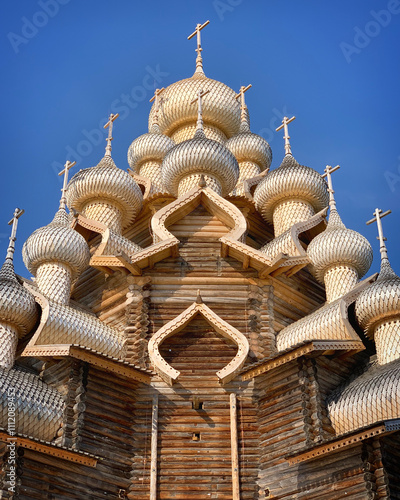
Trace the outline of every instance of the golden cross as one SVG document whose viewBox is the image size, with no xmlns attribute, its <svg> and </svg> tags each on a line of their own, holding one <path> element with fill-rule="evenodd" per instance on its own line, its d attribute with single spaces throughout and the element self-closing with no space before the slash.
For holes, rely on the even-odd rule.
<svg viewBox="0 0 400 500">
<path fill-rule="evenodd" d="M 16 232 L 17 232 L 18 220 L 19 219 L 22 214 L 23 216 L 24 210 L 22 209 L 16 208 L 14 212 L 13 217 L 8 223 L 8 225 L 12 225 L 11 235 L 9 239 L 10 240 L 7 252 L 6 259 L 13 260 L 13 255 L 15 250 Z"/>
<path fill-rule="evenodd" d="M 383 232 L 381 220 L 382 218 L 391 213 L 391 209 L 383 213 L 381 209 L 376 208 L 374 213 L 375 217 L 365 223 L 369 225 L 373 223 L 373 222 L 377 222 L 378 232 L 378 236 L 377 238 L 380 242 L 380 249 L 381 257 L 384 258 L 388 258 L 387 253 L 385 242 L 387 239 L 383 236 Z"/>
<path fill-rule="evenodd" d="M 160 100 L 160 95 L 165 89 L 164 87 L 160 89 L 156 89 L 153 97 L 151 98 L 149 102 L 151 102 L 155 101 L 155 105 L 154 106 L 155 108 L 154 113 L 154 117 L 153 122 L 156 123 L 158 122 L 158 114 L 160 106 L 161 98 Z"/>
<path fill-rule="evenodd" d="M 245 109 L 245 99 L 244 95 L 246 91 L 250 89 L 253 86 L 250 84 L 246 86 L 241 86 L 238 94 L 235 95 L 236 99 L 241 98 L 241 108 L 242 110 Z"/>
<path fill-rule="evenodd" d="M 336 167 L 332 168 L 332 166 L 328 165 L 327 165 L 325 169 L 324 168 L 325 174 L 322 175 L 323 179 L 325 176 L 327 179 L 329 198 L 329 205 L 331 210 L 336 208 L 336 203 L 334 197 L 334 192 L 332 182 L 331 174 L 341 168 L 338 164 Z"/>
<path fill-rule="evenodd" d="M 286 155 L 290 154 L 291 155 L 292 154 L 289 140 L 290 138 L 288 131 L 288 124 L 295 120 L 296 117 L 294 115 L 293 117 L 289 119 L 289 118 L 285 116 L 282 121 L 282 125 L 277 128 L 276 131 L 281 131 L 279 130 L 284 129 L 285 149 L 285 153 Z"/>
<path fill-rule="evenodd" d="M 106 156 L 111 156 L 111 151 L 112 150 L 111 143 L 112 139 L 113 141 L 112 133 L 113 123 L 115 120 L 119 115 L 119 113 L 115 114 L 111 113 L 108 122 L 104 125 L 104 129 L 109 128 L 108 137 L 106 140 L 107 144 L 106 149 Z"/>
<path fill-rule="evenodd" d="M 197 46 L 196 50 L 197 54 L 196 63 L 196 71 L 203 72 L 202 67 L 202 60 L 201 53 L 202 49 L 201 44 L 201 36 L 200 31 L 210 23 L 209 19 L 206 22 L 202 24 L 202 25 L 198 23 L 195 30 L 192 34 L 188 36 L 188 40 L 192 39 L 197 33 Z"/>
<path fill-rule="evenodd" d="M 66 195 L 68 180 L 68 174 L 70 169 L 75 165 L 76 165 L 76 161 L 73 162 L 67 161 L 64 166 L 64 169 L 58 174 L 59 176 L 64 175 L 63 183 L 62 194 L 60 202 L 60 209 L 65 209 L 66 207 Z"/>
<path fill-rule="evenodd" d="M 189 40 L 195 36 L 197 33 L 197 45 L 196 52 L 197 52 L 199 56 L 201 51 L 202 51 L 201 44 L 201 36 L 200 31 L 210 23 L 210 22 L 208 19 L 206 22 L 202 24 L 202 25 L 198 23 L 194 32 L 190 35 L 189 35 L 187 39 Z"/>
<path fill-rule="evenodd" d="M 245 95 L 244 97 L 245 92 L 251 88 L 253 86 L 250 84 L 246 86 L 241 86 L 238 94 L 235 95 L 236 99 L 240 98 L 241 100 L 241 119 L 242 121 L 246 118 L 246 114 Z"/>
<path fill-rule="evenodd" d="M 198 117 L 196 131 L 201 130 L 203 130 L 202 106 L 202 98 L 207 94 L 211 91 L 210 90 L 204 91 L 200 89 L 199 88 L 197 97 L 190 102 L 190 104 L 194 104 L 197 100 L 198 102 Z"/>
</svg>

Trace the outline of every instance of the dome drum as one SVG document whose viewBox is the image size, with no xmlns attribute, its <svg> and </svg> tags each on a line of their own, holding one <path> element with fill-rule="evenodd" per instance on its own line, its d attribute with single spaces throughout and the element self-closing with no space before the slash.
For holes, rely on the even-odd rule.
<svg viewBox="0 0 400 500">
<path fill-rule="evenodd" d="M 256 163 L 249 161 L 239 162 L 239 178 L 236 185 L 235 189 L 230 193 L 233 196 L 245 196 L 245 193 L 243 183 L 244 180 L 252 178 L 260 174 L 261 172 L 260 167 Z"/>
<path fill-rule="evenodd" d="M 375 327 L 374 334 L 374 339 L 376 347 L 379 364 L 382 365 L 400 359 L 400 318 L 398 317 L 387 320 Z"/>
<path fill-rule="evenodd" d="M 118 234 L 122 234 L 122 221 L 123 219 L 121 207 L 108 199 L 96 199 L 85 204 L 82 208 L 82 214 L 88 219 L 100 222 Z"/>
<path fill-rule="evenodd" d="M 210 175 L 204 174 L 191 174 L 179 180 L 178 191 L 178 197 L 183 195 L 192 189 L 199 186 L 200 182 L 204 181 L 208 187 L 215 191 L 220 197 L 222 192 L 222 187 L 220 181 L 216 178 Z"/>
<path fill-rule="evenodd" d="M 171 133 L 171 139 L 177 144 L 187 140 L 193 139 L 196 131 L 196 126 L 195 122 L 190 124 L 187 124 L 180 127 Z M 222 144 L 225 144 L 227 140 L 227 136 L 219 129 L 216 127 L 206 123 L 204 123 L 204 132 L 207 138 L 211 139 Z"/>
<path fill-rule="evenodd" d="M 324 278 L 327 302 L 331 302 L 343 296 L 355 287 L 359 279 L 357 270 L 353 266 L 340 265 L 336 265 L 325 271 Z"/>
<path fill-rule="evenodd" d="M 151 187 L 149 192 L 149 196 L 155 193 L 161 193 L 166 192 L 162 182 L 161 164 L 154 161 L 147 161 L 140 166 L 139 175 L 150 180 L 151 184 Z"/>
<path fill-rule="evenodd" d="M 36 282 L 41 292 L 47 297 L 56 302 L 63 304 L 68 304 L 70 298 L 72 279 L 72 272 L 70 267 L 60 262 L 48 262 L 40 265 L 36 273 Z"/>
<path fill-rule="evenodd" d="M 4 368 L 8 370 L 12 368 L 14 364 L 18 340 L 18 329 L 12 325 L 0 322 L 0 368 Z"/>
<path fill-rule="evenodd" d="M 315 213 L 311 204 L 303 200 L 287 199 L 276 205 L 273 212 L 273 217 L 274 233 L 275 237 L 279 236 L 289 229 L 295 224 L 309 220 Z"/>
</svg>

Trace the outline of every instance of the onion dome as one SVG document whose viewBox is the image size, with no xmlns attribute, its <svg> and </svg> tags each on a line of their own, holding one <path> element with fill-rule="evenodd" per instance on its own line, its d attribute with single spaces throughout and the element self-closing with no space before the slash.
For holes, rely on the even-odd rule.
<svg viewBox="0 0 400 500">
<path fill-rule="evenodd" d="M 252 85 L 246 87 L 242 86 L 236 98 L 241 97 L 241 123 L 239 133 L 227 141 L 225 145 L 235 156 L 239 164 L 240 173 L 238 181 L 238 187 L 231 193 L 234 195 L 244 195 L 244 189 L 241 183 L 246 179 L 254 177 L 270 167 L 272 159 L 272 152 L 269 144 L 264 138 L 250 131 L 250 123 L 248 110 L 245 104 L 244 94 Z"/>
<path fill-rule="evenodd" d="M 381 268 L 378 279 L 364 290 L 359 296 L 356 302 L 356 317 L 361 326 L 371 338 L 373 335 L 374 327 L 380 322 L 395 317 L 400 318 L 400 278 L 396 275 L 387 259 L 382 259 Z"/>
<path fill-rule="evenodd" d="M 378 220 L 379 237 L 381 241 L 380 249 L 381 253 L 381 266 L 379 275 L 376 281 L 363 290 L 356 300 L 355 311 L 357 320 L 360 325 L 368 336 L 375 339 L 379 364 L 383 364 L 400 358 L 400 279 L 393 270 L 391 266 L 388 258 L 381 227 L 380 218 L 391 211 L 381 215 L 377 208 L 375 213 L 378 217 L 372 220 Z"/>
<path fill-rule="evenodd" d="M 20 337 L 21 337 L 30 331 L 36 323 L 38 316 L 36 305 L 33 295 L 25 288 L 21 285 L 16 276 L 14 271 L 13 260 L 14 246 L 17 223 L 17 218 L 24 212 L 16 209 L 14 214 L 12 235 L 11 236 L 6 259 L 0 271 L 0 322 L 8 323 L 16 328 Z"/>
<path fill-rule="evenodd" d="M 169 137 L 161 133 L 158 127 L 153 127 L 151 133 L 147 133 L 140 136 L 133 141 L 128 151 L 128 162 L 133 171 L 140 174 L 142 166 L 148 162 L 159 162 L 161 163 L 167 153 L 175 144 Z"/>
<path fill-rule="evenodd" d="M 203 113 L 204 127 L 206 135 L 221 143 L 239 132 L 240 122 L 240 107 L 235 97 L 235 91 L 223 83 L 206 77 L 203 73 L 196 73 L 191 77 L 174 83 L 166 88 L 163 95 L 162 112 L 159 117 L 159 124 L 161 132 L 169 136 L 177 143 L 193 137 L 196 129 L 197 110 L 189 104 L 192 96 L 197 94 L 199 90 L 210 91 L 210 97 L 204 105 Z M 149 124 L 153 124 L 154 104 L 149 117 Z"/>
<path fill-rule="evenodd" d="M 162 184 L 161 173 L 161 164 L 166 154 L 175 144 L 168 136 L 161 133 L 158 122 L 159 96 L 164 89 L 157 89 L 153 99 L 156 101 L 156 111 L 154 115 L 154 122 L 151 127 L 150 132 L 140 136 L 133 141 L 128 150 L 128 162 L 132 170 L 136 173 L 151 180 L 151 189 L 150 193 L 160 192 L 164 191 Z"/>
<path fill-rule="evenodd" d="M 248 117 L 246 116 L 240 127 L 239 133 L 230 139 L 225 143 L 225 147 L 231 151 L 234 155 L 239 163 L 246 162 L 250 162 L 256 165 L 259 169 L 259 173 L 269 168 L 272 160 L 272 151 L 270 145 L 263 137 L 251 132 L 250 130 Z"/>
<path fill-rule="evenodd" d="M 308 246 L 307 253 L 313 265 L 317 279 L 326 285 L 327 302 L 330 302 L 348 293 L 365 274 L 371 266 L 373 255 L 371 246 L 366 238 L 357 232 L 345 227 L 336 209 L 336 204 L 332 185 L 331 174 L 341 167 L 337 166 L 334 168 L 327 166 L 325 170 L 328 182 L 330 213 L 328 224 L 326 230 L 315 237 Z"/>
<path fill-rule="evenodd" d="M 67 265 L 72 270 L 72 279 L 74 279 L 88 266 L 90 258 L 90 254 L 88 246 L 82 235 L 70 227 L 70 219 L 64 208 L 60 208 L 55 215 L 51 223 L 34 231 L 29 237 L 24 244 L 22 252 L 24 262 L 28 270 L 35 276 L 38 269 L 41 265 L 51 262 L 59 263 Z"/>
<path fill-rule="evenodd" d="M 162 111 L 159 117 L 159 124 L 161 132 L 169 136 L 177 143 L 193 138 L 196 131 L 196 124 L 197 114 L 195 108 L 190 105 L 190 99 L 201 90 L 210 92 L 210 97 L 204 105 L 203 115 L 205 135 L 214 140 L 223 143 L 229 138 L 238 133 L 240 125 L 240 108 L 236 98 L 236 93 L 229 87 L 223 83 L 206 77 L 204 73 L 202 64 L 200 31 L 207 25 L 208 21 L 202 25 L 197 24 L 195 32 L 188 36 L 188 40 L 197 35 L 197 46 L 196 71 L 192 77 L 175 82 L 166 88 L 163 94 Z M 153 122 L 154 114 L 158 113 L 156 102 L 152 107 L 149 117 L 149 131 Z"/>
<path fill-rule="evenodd" d="M 34 297 L 28 290 L 21 285 L 16 276 L 14 271 L 13 260 L 14 246 L 16 238 L 17 221 L 24 211 L 17 208 L 14 213 L 12 232 L 5 262 L 0 270 L 0 367 L 7 369 L 12 368 L 15 359 L 15 355 L 18 339 L 30 332 L 34 326 L 38 318 L 38 313 Z"/>
<path fill-rule="evenodd" d="M 328 196 L 326 184 L 319 173 L 313 169 L 299 164 L 291 154 L 287 154 L 278 168 L 268 173 L 263 180 L 257 187 L 254 196 L 256 207 L 266 221 L 274 223 L 275 236 L 278 236 L 291 227 L 295 223 L 306 220 L 328 205 Z"/>
<path fill-rule="evenodd" d="M 69 184 L 67 194 L 68 206 L 82 213 L 87 217 L 104 223 L 120 233 L 122 228 L 129 226 L 134 220 L 142 205 L 142 192 L 134 180 L 128 173 L 117 168 L 111 156 L 105 155 L 95 167 L 81 170 L 73 176 Z M 107 208 L 114 213 L 110 220 Z"/>
<path fill-rule="evenodd" d="M 0 322 L 8 323 L 16 327 L 21 338 L 23 336 L 31 330 L 37 321 L 38 315 L 36 303 L 32 294 L 20 284 L 15 274 L 12 262 L 6 261 L 0 270 Z"/>
<path fill-rule="evenodd" d="M 206 184 L 224 197 L 235 187 L 239 174 L 239 165 L 234 155 L 219 142 L 207 138 L 203 130 L 202 109 L 202 98 L 207 92 L 198 91 L 198 111 L 197 130 L 193 139 L 187 140 L 178 144 L 167 153 L 162 164 L 162 175 L 163 183 L 169 192 L 175 196 L 180 196 L 196 186 L 199 182 L 201 176 L 203 176 Z"/>
</svg>

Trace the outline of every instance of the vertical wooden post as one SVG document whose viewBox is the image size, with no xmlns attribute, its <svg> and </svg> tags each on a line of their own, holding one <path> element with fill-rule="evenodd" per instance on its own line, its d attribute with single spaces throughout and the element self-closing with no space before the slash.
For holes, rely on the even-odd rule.
<svg viewBox="0 0 400 500">
<path fill-rule="evenodd" d="M 157 500 L 157 449 L 158 427 L 158 395 L 154 395 L 153 399 L 152 408 L 151 446 L 151 458 L 150 481 L 150 500 Z"/>
<path fill-rule="evenodd" d="M 231 440 L 231 449 L 232 471 L 232 500 L 240 500 L 239 470 L 238 445 L 237 422 L 237 413 L 236 398 L 236 394 L 232 393 L 230 395 L 230 418 Z"/>
</svg>

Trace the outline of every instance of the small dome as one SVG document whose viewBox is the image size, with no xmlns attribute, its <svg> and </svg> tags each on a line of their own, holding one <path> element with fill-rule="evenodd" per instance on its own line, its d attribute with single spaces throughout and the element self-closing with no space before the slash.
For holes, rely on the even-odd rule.
<svg viewBox="0 0 400 500">
<path fill-rule="evenodd" d="M 0 271 L 0 321 L 8 323 L 17 328 L 20 337 L 30 332 L 34 326 L 38 318 L 38 312 L 35 300 L 32 294 L 20 284 L 15 274 L 12 262 L 6 260 Z"/>
<path fill-rule="evenodd" d="M 381 270 L 378 279 L 361 292 L 356 301 L 355 310 L 357 320 L 366 333 L 372 337 L 375 326 L 382 321 L 391 318 L 400 316 L 400 279 L 395 273 L 391 267 L 387 258 L 382 259 Z"/>
<path fill-rule="evenodd" d="M 142 205 L 142 193 L 139 187 L 133 179 L 128 173 L 117 168 L 111 156 L 105 155 L 97 166 L 81 170 L 73 176 L 69 183 L 66 195 L 69 207 L 81 212 L 86 204 L 98 200 L 104 201 L 108 200 L 112 203 L 117 204 L 121 211 L 122 215 L 122 223 L 123 227 L 129 226 L 134 220 Z"/>
<path fill-rule="evenodd" d="M 222 191 L 222 196 L 227 195 L 235 186 L 239 176 L 239 168 L 237 160 L 227 148 L 218 142 L 207 138 L 202 130 L 198 130 L 193 139 L 182 142 L 177 145 L 168 152 L 162 164 L 162 172 L 163 182 L 168 191 L 178 197 L 179 184 L 182 179 L 190 175 L 199 174 L 209 175 L 214 178 L 220 183 Z"/>
<path fill-rule="evenodd" d="M 175 144 L 169 137 L 159 132 L 159 128 L 153 124 L 152 132 L 141 135 L 132 142 L 128 150 L 128 162 L 131 168 L 134 172 L 138 173 L 142 164 L 148 161 L 155 161 L 162 162 L 162 161 L 167 153 Z"/>
<path fill-rule="evenodd" d="M 199 90 L 210 91 L 203 104 L 203 117 L 205 128 L 209 125 L 217 128 L 221 130 L 225 136 L 229 138 L 238 133 L 240 125 L 240 106 L 237 100 L 235 91 L 226 85 L 218 81 L 208 78 L 202 73 L 195 73 L 192 77 L 173 83 L 164 90 L 163 94 L 162 105 L 159 113 L 158 120 L 161 132 L 171 137 L 178 129 L 190 124 L 195 125 L 197 118 L 197 107 L 190 103 Z M 149 116 L 149 131 L 153 122 L 155 110 L 155 105 L 154 103 Z"/>
<path fill-rule="evenodd" d="M 259 165 L 261 172 L 270 167 L 272 159 L 272 153 L 271 148 L 267 141 L 262 137 L 251 132 L 246 123 L 242 123 L 240 132 L 225 143 L 225 147 L 232 152 L 232 153 L 236 158 L 238 162 L 249 161 Z"/>
<path fill-rule="evenodd" d="M 356 269 L 359 278 L 365 275 L 372 263 L 373 254 L 371 246 L 366 238 L 357 232 L 346 228 L 340 218 L 338 213 L 335 209 L 330 212 L 329 222 L 326 230 L 314 238 L 308 246 L 307 253 L 311 261 L 314 266 L 317 278 L 322 282 L 326 271 L 331 267 L 337 265 L 347 265 Z"/>
<path fill-rule="evenodd" d="M 46 226 L 39 228 L 31 234 L 24 244 L 22 254 L 24 262 L 28 270 L 34 275 L 41 264 L 52 262 L 58 262 L 65 263 L 72 271 L 72 280 L 78 275 L 88 266 L 90 258 L 90 254 L 88 246 L 82 235 L 70 227 L 68 215 L 64 209 L 60 209 L 56 214 L 52 222 Z"/>
<path fill-rule="evenodd" d="M 288 154 L 284 158 L 280 166 L 276 169 L 268 173 L 263 180 L 257 187 L 255 191 L 254 197 L 257 209 L 266 220 L 272 222 L 274 208 L 279 203 L 287 199 L 299 199 L 308 202 L 317 213 L 328 205 L 328 194 L 325 181 L 319 173 L 309 167 L 301 165 L 296 161 L 292 155 Z"/>
</svg>

